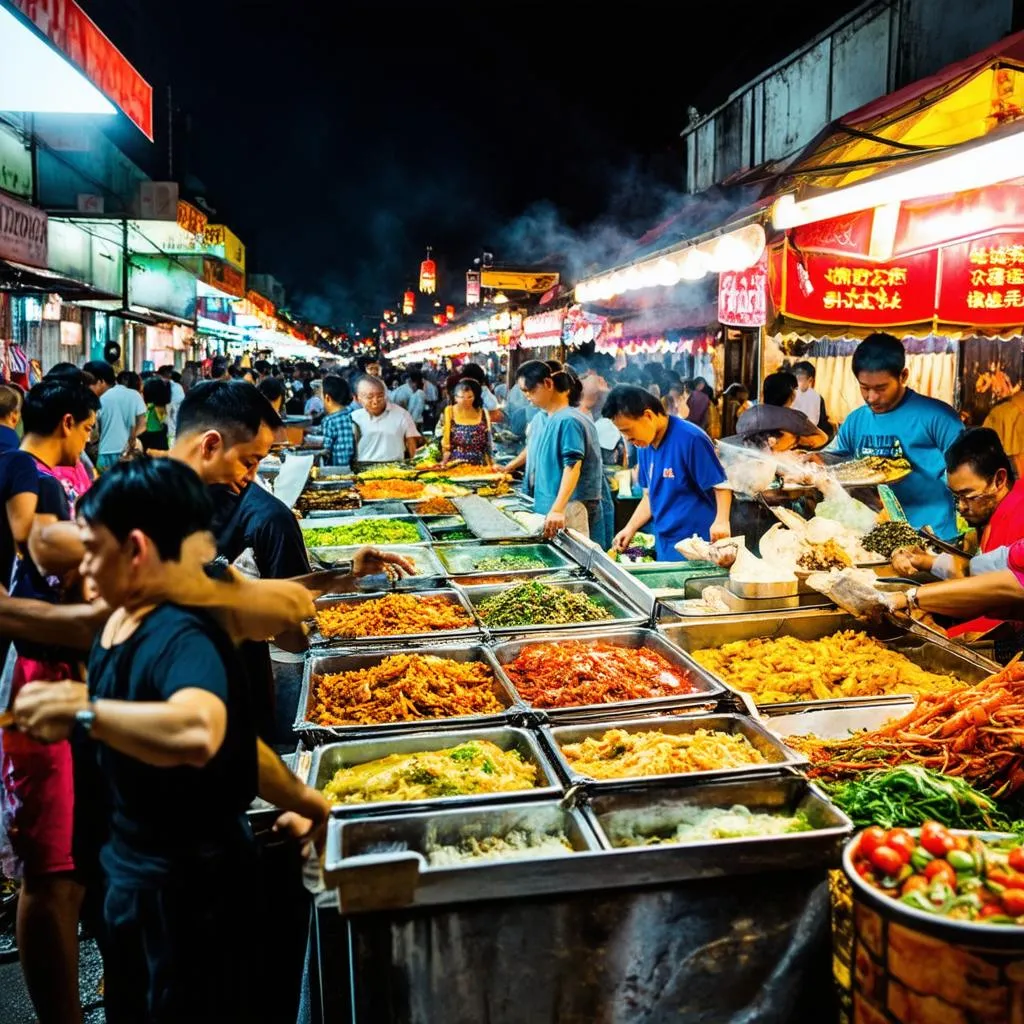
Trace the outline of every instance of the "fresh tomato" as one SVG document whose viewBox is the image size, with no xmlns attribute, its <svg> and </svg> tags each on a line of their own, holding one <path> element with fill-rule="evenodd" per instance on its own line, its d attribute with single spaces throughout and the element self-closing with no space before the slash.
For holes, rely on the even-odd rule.
<svg viewBox="0 0 1024 1024">
<path fill-rule="evenodd" d="M 905 896 L 915 891 L 926 891 L 930 885 L 928 879 L 921 875 L 915 874 L 906 880 L 901 887 L 901 896 Z"/>
<path fill-rule="evenodd" d="M 936 859 L 929 863 L 925 869 L 925 877 L 930 882 L 944 882 L 954 890 L 957 883 L 956 873 L 953 867 L 945 860 Z"/>
<path fill-rule="evenodd" d="M 1008 861 L 1010 868 L 1019 872 L 1024 872 L 1024 847 L 1018 846 L 1013 849 L 1009 854 Z"/>
<path fill-rule="evenodd" d="M 991 869 L 986 872 L 987 880 L 1008 889 L 1024 889 L 1024 875 L 997 869 Z"/>
<path fill-rule="evenodd" d="M 861 833 L 858 848 L 859 853 L 868 858 L 876 848 L 885 844 L 886 838 L 886 834 L 884 830 L 877 826 L 871 826 Z"/>
<path fill-rule="evenodd" d="M 935 857 L 942 857 L 956 846 L 953 838 L 945 827 L 936 822 L 927 822 L 921 827 L 920 838 L 920 844 Z"/>
<path fill-rule="evenodd" d="M 869 861 L 865 860 L 856 862 L 855 869 L 859 875 L 869 881 L 874 881 L 872 867 Z"/>
<path fill-rule="evenodd" d="M 1007 914 L 1012 917 L 1018 917 L 1024 914 L 1024 890 L 1018 889 L 1008 889 L 1001 897 L 1002 906 Z"/>
<path fill-rule="evenodd" d="M 909 863 L 912 855 L 917 845 L 913 837 L 905 829 L 892 829 L 887 835 L 885 841 L 885 845 L 897 851 L 903 859 L 904 863 Z"/>
<path fill-rule="evenodd" d="M 978 914 L 979 919 L 983 919 L 997 915 L 1001 915 L 1005 913 L 1002 904 L 998 901 L 993 901 L 982 906 Z"/>
<path fill-rule="evenodd" d="M 873 866 L 884 875 L 891 876 L 897 875 L 904 863 L 901 853 L 890 847 L 884 845 L 876 848 L 870 855 L 870 860 Z"/>
</svg>

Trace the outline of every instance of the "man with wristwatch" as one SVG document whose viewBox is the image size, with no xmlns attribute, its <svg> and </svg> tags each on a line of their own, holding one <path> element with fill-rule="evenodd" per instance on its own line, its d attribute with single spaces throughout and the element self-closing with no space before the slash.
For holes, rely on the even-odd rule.
<svg viewBox="0 0 1024 1024">
<path fill-rule="evenodd" d="M 256 795 L 285 810 L 276 827 L 301 837 L 312 837 L 327 818 L 327 803 L 319 793 L 299 782 L 269 747 L 257 739 L 247 679 L 228 636 L 208 615 L 162 600 L 167 572 L 179 572 L 184 541 L 209 527 L 213 507 L 200 479 L 176 460 L 144 460 L 115 466 L 79 502 L 79 523 L 85 548 L 82 573 L 113 610 L 89 657 L 89 682 L 31 683 L 23 687 L 13 708 L 16 727 L 41 742 L 61 742 L 75 730 L 93 752 L 100 800 L 87 821 L 76 820 L 76 842 L 92 837 L 103 840 L 105 998 L 107 1021 L 260 1019 L 245 1005 L 257 959 L 255 910 L 256 848 L 244 813 Z M 357 555 L 356 573 L 383 569 L 386 559 L 375 551 Z M 395 568 L 408 571 L 408 563 L 398 558 Z"/>
</svg>

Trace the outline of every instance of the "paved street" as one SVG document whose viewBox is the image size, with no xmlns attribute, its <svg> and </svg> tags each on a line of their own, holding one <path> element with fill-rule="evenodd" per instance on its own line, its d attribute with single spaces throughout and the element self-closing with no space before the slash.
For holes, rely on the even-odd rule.
<svg viewBox="0 0 1024 1024">
<path fill-rule="evenodd" d="M 0 963 L 0 1024 L 36 1024 L 36 1018 L 26 991 L 18 961 L 14 959 Z M 105 1017 L 97 990 L 101 974 L 101 963 L 99 953 L 93 940 L 84 940 L 81 946 L 81 989 L 85 1024 L 103 1024 Z"/>
</svg>

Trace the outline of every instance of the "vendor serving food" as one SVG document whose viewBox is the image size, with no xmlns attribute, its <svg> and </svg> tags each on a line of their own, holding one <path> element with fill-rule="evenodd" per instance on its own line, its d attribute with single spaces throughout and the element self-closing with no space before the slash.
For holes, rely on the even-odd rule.
<svg viewBox="0 0 1024 1024">
<path fill-rule="evenodd" d="M 703 539 L 718 540 L 730 536 L 729 517 L 732 499 L 732 492 L 724 486 L 727 477 L 707 434 L 693 424 L 667 413 L 660 399 L 637 386 L 619 385 L 609 392 L 603 413 L 638 450 L 639 481 L 644 493 L 639 505 L 624 529 L 617 534 L 611 545 L 620 553 L 628 548 L 636 533 L 652 520 L 657 538 L 656 553 L 660 561 L 680 561 L 681 557 L 674 547 L 678 542 L 696 533 Z"/>
</svg>

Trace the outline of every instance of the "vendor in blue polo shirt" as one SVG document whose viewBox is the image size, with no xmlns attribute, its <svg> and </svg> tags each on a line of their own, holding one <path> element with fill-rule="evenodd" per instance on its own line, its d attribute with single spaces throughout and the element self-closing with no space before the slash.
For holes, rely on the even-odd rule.
<svg viewBox="0 0 1024 1024">
<path fill-rule="evenodd" d="M 674 548 L 676 543 L 695 534 L 712 542 L 729 536 L 732 492 L 724 487 L 726 475 L 708 435 L 694 424 L 667 414 L 661 400 L 638 386 L 621 385 L 614 388 L 606 398 L 603 415 L 612 421 L 626 439 L 638 448 L 639 481 L 644 495 L 626 526 L 613 540 L 613 550 L 626 551 L 636 533 L 652 520 L 657 542 L 656 552 L 659 561 L 683 560 Z"/>
</svg>

